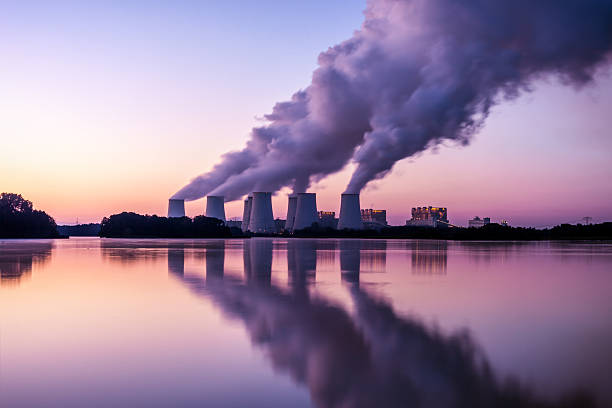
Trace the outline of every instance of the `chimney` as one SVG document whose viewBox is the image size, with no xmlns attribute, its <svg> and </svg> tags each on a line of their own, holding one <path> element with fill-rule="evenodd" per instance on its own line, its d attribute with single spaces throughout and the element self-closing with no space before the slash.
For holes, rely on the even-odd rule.
<svg viewBox="0 0 612 408">
<path fill-rule="evenodd" d="M 272 192 L 253 192 L 253 195 L 250 214 L 249 225 L 248 230 L 254 233 L 272 233 L 276 231 L 273 215 L 271 200 Z"/>
<path fill-rule="evenodd" d="M 245 198 L 244 204 L 244 207 L 242 225 L 242 231 L 246 233 L 249 229 L 250 216 L 251 212 L 252 202 L 252 196 L 248 196 L 246 200 Z"/>
<path fill-rule="evenodd" d="M 292 227 L 293 231 L 310 227 L 314 223 L 319 221 L 316 203 L 316 193 L 297 193 L 297 203 L 295 216 L 295 220 Z"/>
<path fill-rule="evenodd" d="M 184 200 L 176 199 L 171 199 L 169 200 L 168 211 L 168 218 L 179 217 L 184 217 L 185 215 L 185 211 Z"/>
<path fill-rule="evenodd" d="M 362 224 L 360 208 L 359 194 L 347 194 L 345 193 L 341 195 L 341 202 L 340 215 L 338 225 L 338 230 L 347 229 L 362 229 L 363 225 Z"/>
<path fill-rule="evenodd" d="M 224 205 L 224 196 L 207 196 L 206 217 L 210 217 L 219 219 L 226 222 L 225 214 Z"/>
<path fill-rule="evenodd" d="M 294 195 L 289 195 L 288 200 L 288 208 L 285 226 L 285 230 L 291 232 L 293 229 L 295 218 L 297 206 L 297 195 L 293 194 Z"/>
</svg>

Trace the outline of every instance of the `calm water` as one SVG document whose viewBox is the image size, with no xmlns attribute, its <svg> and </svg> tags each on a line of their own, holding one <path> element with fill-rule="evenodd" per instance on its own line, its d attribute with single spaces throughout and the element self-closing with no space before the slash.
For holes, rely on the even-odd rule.
<svg viewBox="0 0 612 408">
<path fill-rule="evenodd" d="M 448 407 L 552 406 L 612 406 L 612 243 L 468 243 L 432 241 L 250 239 L 246 240 L 112 240 L 74 239 L 51 241 L 0 241 L 0 407 L 226 406 L 231 407 L 392 407 L 397 406 Z"/>
</svg>

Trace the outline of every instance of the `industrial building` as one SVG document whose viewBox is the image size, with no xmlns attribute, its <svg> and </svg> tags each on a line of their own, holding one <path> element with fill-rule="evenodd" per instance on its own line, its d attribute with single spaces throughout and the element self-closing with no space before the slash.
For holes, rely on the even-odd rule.
<svg viewBox="0 0 612 408">
<path fill-rule="evenodd" d="M 361 218 L 362 222 L 367 223 L 373 223 L 380 224 L 386 226 L 388 226 L 386 216 L 386 210 L 365 209 L 361 209 Z"/>
<path fill-rule="evenodd" d="M 168 218 L 175 218 L 184 217 L 185 215 L 185 207 L 184 200 L 178 199 L 171 199 L 169 200 L 168 211 Z"/>
<path fill-rule="evenodd" d="M 363 229 L 363 224 L 361 220 L 360 205 L 360 198 L 359 194 L 355 194 L 343 193 L 341 196 L 341 204 L 339 221 L 337 228 L 341 230 L 344 229 L 351 229 L 358 230 Z"/>
<path fill-rule="evenodd" d="M 224 196 L 207 196 L 206 215 L 206 217 L 216 218 L 221 220 L 225 222 L 226 221 L 224 205 Z"/>
<path fill-rule="evenodd" d="M 323 228 L 331 228 L 336 229 L 339 220 L 335 217 L 335 212 L 333 211 L 320 211 L 318 212 L 319 220 L 319 225 Z"/>
<path fill-rule="evenodd" d="M 433 228 L 440 227 L 445 227 L 449 225 L 447 210 L 445 207 L 436 207 L 431 206 L 427 207 L 418 207 L 412 208 L 411 215 L 412 213 L 412 219 L 406 221 L 406 226 L 433 227 Z"/>
<path fill-rule="evenodd" d="M 484 226 L 490 224 L 490 217 L 485 217 L 481 219 L 481 218 L 477 216 L 468 221 L 468 227 L 471 228 L 479 228 Z"/>
</svg>

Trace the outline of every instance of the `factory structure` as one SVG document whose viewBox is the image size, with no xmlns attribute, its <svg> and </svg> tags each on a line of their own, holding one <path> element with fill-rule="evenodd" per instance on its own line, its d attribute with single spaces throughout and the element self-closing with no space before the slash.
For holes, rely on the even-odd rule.
<svg viewBox="0 0 612 408">
<path fill-rule="evenodd" d="M 427 207 L 418 207 L 412 208 L 411 215 L 412 213 L 412 218 L 406 221 L 406 226 L 433 227 L 441 227 L 449 225 L 447 208 L 443 207 L 434 207 L 431 206 Z"/>
<path fill-rule="evenodd" d="M 317 209 L 316 193 L 304 193 L 292 194 L 288 196 L 286 219 L 274 218 L 272 206 L 272 192 L 253 192 L 247 196 L 244 201 L 242 221 L 226 219 L 225 210 L 225 201 L 223 196 L 207 196 L 205 216 L 222 220 L 229 226 L 235 228 L 241 228 L 243 232 L 263 234 L 290 233 L 316 225 L 321 228 L 344 229 L 379 229 L 389 226 L 387 219 L 387 211 L 383 209 L 360 209 L 360 194 L 342 194 L 340 198 L 340 211 L 338 219 L 335 211 L 321 211 Z M 449 226 L 447 207 L 412 207 L 412 218 L 406 221 L 406 226 L 430 227 L 434 228 Z M 184 200 L 170 199 L 168 209 L 168 217 L 185 217 L 185 212 Z M 470 226 L 483 225 L 490 222 L 489 218 L 481 219 L 477 217 L 470 221 Z"/>
<path fill-rule="evenodd" d="M 472 219 L 468 220 L 468 227 L 471 228 L 479 228 L 484 226 L 490 224 L 490 217 L 485 217 L 481 219 L 481 218 L 477 216 Z"/>
</svg>

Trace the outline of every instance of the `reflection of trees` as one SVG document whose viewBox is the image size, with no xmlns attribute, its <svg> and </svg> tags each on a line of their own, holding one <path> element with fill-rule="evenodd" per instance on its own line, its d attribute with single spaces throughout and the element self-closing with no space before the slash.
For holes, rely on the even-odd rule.
<svg viewBox="0 0 612 408">
<path fill-rule="evenodd" d="M 3 286 L 8 285 L 18 285 L 21 279 L 30 275 L 34 265 L 44 263 L 48 261 L 51 255 L 53 247 L 53 242 L 30 242 L 26 243 L 20 242 L 8 242 L 0 243 L 0 281 Z"/>
<path fill-rule="evenodd" d="M 410 242 L 412 266 L 412 274 L 425 274 L 429 275 L 442 274 L 446 274 L 447 266 L 447 241 L 434 241 L 416 240 Z"/>
<path fill-rule="evenodd" d="M 314 405 L 321 407 L 548 407 L 554 406 L 535 399 L 515 381 L 499 382 L 484 356 L 467 333 L 445 335 L 417 320 L 399 316 L 386 301 L 375 298 L 355 284 L 348 286 L 355 307 L 353 315 L 339 305 L 319 297 L 308 296 L 307 278 L 292 276 L 293 291 L 285 292 L 271 284 L 268 278 L 272 261 L 271 241 L 267 240 L 250 240 L 244 247 L 244 260 L 246 283 L 229 279 L 204 280 L 198 277 L 183 278 L 183 282 L 195 292 L 210 298 L 225 314 L 242 322 L 253 343 L 262 349 L 273 367 L 308 388 Z M 340 241 L 340 256 L 343 274 L 349 274 L 353 282 L 358 283 L 361 262 L 359 241 Z M 304 243 L 305 256 L 298 256 L 301 244 L 297 244 L 289 262 L 290 274 L 310 274 L 316 264 L 316 249 Z M 567 400 L 558 406 L 571 407 L 595 406 L 589 397 L 575 400 Z"/>
<path fill-rule="evenodd" d="M 142 262 L 154 262 L 163 259 L 169 250 L 183 244 L 160 240 L 132 240 L 110 239 L 101 239 L 100 244 L 102 258 L 111 262 L 117 262 L 123 264 L 128 264 Z"/>
</svg>

